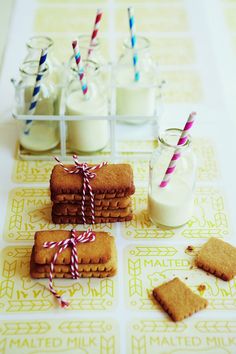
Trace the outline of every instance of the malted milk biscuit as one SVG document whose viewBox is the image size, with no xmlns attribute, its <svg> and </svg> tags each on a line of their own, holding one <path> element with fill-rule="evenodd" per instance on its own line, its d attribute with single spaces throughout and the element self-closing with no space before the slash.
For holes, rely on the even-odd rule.
<svg viewBox="0 0 236 354">
<path fill-rule="evenodd" d="M 197 312 L 206 307 L 208 303 L 207 300 L 196 294 L 188 287 L 178 278 L 174 278 L 174 279 L 161 285 L 157 287 L 153 290 L 153 295 L 155 299 L 159 302 L 162 307 L 169 315 L 174 321 L 180 321 L 187 317 L 191 316 L 193 313 Z"/>
<path fill-rule="evenodd" d="M 208 272 L 226 281 L 232 280 L 236 273 L 236 247 L 233 246 L 217 238 L 212 237 L 203 245 L 198 254 L 195 262 L 198 267 L 203 269 Z"/>
</svg>

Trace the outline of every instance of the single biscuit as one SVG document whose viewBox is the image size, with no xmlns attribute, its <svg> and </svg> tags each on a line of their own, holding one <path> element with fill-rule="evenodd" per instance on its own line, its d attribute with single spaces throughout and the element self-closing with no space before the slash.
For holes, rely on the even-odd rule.
<svg viewBox="0 0 236 354">
<path fill-rule="evenodd" d="M 196 265 L 201 268 L 210 273 L 226 281 L 232 280 L 236 273 L 236 247 L 233 246 L 219 239 L 212 237 L 206 242 L 200 250 L 197 256 L 196 261 Z"/>
<path fill-rule="evenodd" d="M 52 213 L 53 215 L 62 216 L 81 216 L 82 214 L 81 206 L 79 206 L 75 204 L 53 204 L 52 209 Z M 95 217 L 107 217 L 105 218 L 112 217 L 125 217 L 131 214 L 132 210 L 130 206 L 129 207 L 121 209 L 111 209 L 99 210 L 95 209 L 94 211 Z M 85 216 L 92 216 L 91 207 L 90 205 L 90 207 L 85 209 Z"/>
<path fill-rule="evenodd" d="M 83 216 L 62 216 L 52 215 L 52 222 L 56 224 L 84 224 L 82 217 Z M 131 221 L 133 217 L 133 216 L 132 212 L 131 214 L 125 217 L 95 217 L 95 224 L 104 223 L 111 223 L 120 222 Z M 92 224 L 92 218 L 90 217 L 86 217 L 86 224 Z"/>
<path fill-rule="evenodd" d="M 116 248 L 112 246 L 111 253 L 111 258 L 106 263 L 90 264 L 79 264 L 78 267 L 78 271 L 81 272 L 109 272 L 113 271 L 117 269 L 117 255 Z M 31 263 L 33 266 L 35 272 L 40 273 L 50 273 L 50 265 L 48 264 L 37 264 L 35 261 L 35 248 L 33 247 L 31 258 Z M 70 273 L 71 269 L 70 265 L 64 264 L 60 265 L 56 264 L 54 266 L 54 272 L 57 273 Z"/>
<path fill-rule="evenodd" d="M 127 208 L 131 203 L 131 198 L 129 197 L 123 197 L 123 198 L 103 199 L 95 199 L 94 202 L 95 209 L 99 210 L 106 209 L 120 209 Z M 61 204 L 66 203 L 71 204 L 75 204 L 81 207 L 82 203 L 82 196 L 80 195 L 67 195 L 68 199 L 69 200 L 65 200 L 65 199 L 60 201 L 54 200 L 54 204 L 59 203 Z M 85 208 L 91 208 L 91 202 L 89 197 L 87 195 L 85 203 Z M 75 198 L 80 197 L 79 201 Z"/>
<path fill-rule="evenodd" d="M 95 232 L 96 236 L 95 241 L 91 242 L 83 243 L 78 243 L 76 246 L 78 254 L 78 263 L 85 264 L 93 263 L 91 264 L 105 263 L 112 258 L 111 257 L 113 250 L 111 249 L 115 248 L 115 242 L 114 238 L 109 233 L 105 232 Z M 56 251 L 58 251 L 59 247 L 51 248 L 53 249 L 43 247 L 43 244 L 48 241 L 53 241 L 57 242 L 71 237 L 71 232 L 66 230 L 51 230 L 49 231 L 39 231 L 35 233 L 35 263 L 40 264 L 50 264 Z M 66 264 L 70 264 L 71 252 L 71 247 L 67 247 L 62 253 L 58 255 L 57 259 L 55 264 L 60 264 L 58 265 Z M 82 231 L 78 231 L 78 235 L 84 232 Z"/>
<path fill-rule="evenodd" d="M 174 279 L 157 287 L 153 291 L 153 295 L 155 299 L 159 302 L 162 307 L 169 315 L 174 321 L 180 321 L 198 311 L 206 307 L 208 303 L 207 300 L 194 293 L 178 278 L 174 278 Z"/>
<path fill-rule="evenodd" d="M 128 164 L 109 164 L 94 172 L 96 173 L 96 177 L 90 180 L 90 184 L 92 188 L 94 194 L 115 194 L 115 197 L 118 197 L 119 193 L 122 193 L 125 197 L 133 194 L 135 190 L 133 179 L 133 172 L 131 166 Z M 54 196 L 60 194 L 78 194 L 82 195 L 83 183 L 83 178 L 81 174 L 71 174 L 66 172 L 61 165 L 55 165 L 52 171 L 50 182 L 50 187 L 52 199 L 53 201 Z M 69 169 L 71 170 L 75 167 L 72 165 L 65 165 Z M 90 194 L 87 190 L 86 195 Z"/>
</svg>

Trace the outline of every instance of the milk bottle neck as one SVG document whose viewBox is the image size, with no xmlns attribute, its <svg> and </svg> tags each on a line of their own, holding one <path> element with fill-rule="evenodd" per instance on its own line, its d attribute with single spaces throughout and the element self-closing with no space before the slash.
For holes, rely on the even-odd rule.
<svg viewBox="0 0 236 354">
<path fill-rule="evenodd" d="M 187 141 L 182 145 L 178 145 L 178 142 L 180 137 L 182 133 L 182 131 L 181 129 L 173 128 L 168 128 L 170 129 L 166 129 L 163 133 L 162 132 L 158 138 L 158 142 L 161 148 L 164 149 L 169 150 L 173 150 L 173 153 L 177 148 L 182 152 L 183 152 L 191 148 L 191 137 L 189 134 Z"/>
<path fill-rule="evenodd" d="M 31 37 L 27 42 L 26 45 L 28 52 L 27 57 L 26 55 L 25 61 L 32 60 L 39 60 L 41 53 L 42 49 L 47 49 L 45 50 L 50 51 L 53 46 L 54 42 L 53 41 L 50 37 L 42 36 L 33 36 L 35 37 Z"/>
</svg>

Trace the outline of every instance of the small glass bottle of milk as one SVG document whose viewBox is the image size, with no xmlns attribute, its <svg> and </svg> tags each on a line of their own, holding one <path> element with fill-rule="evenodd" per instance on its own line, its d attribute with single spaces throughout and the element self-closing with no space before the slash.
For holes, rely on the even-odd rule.
<svg viewBox="0 0 236 354">
<path fill-rule="evenodd" d="M 51 149 L 58 145 L 59 141 L 58 121 L 53 121 L 50 116 L 50 120 L 42 121 L 38 120 L 34 120 L 27 126 L 26 120 L 19 120 L 19 140 L 21 145 L 26 149 L 30 151 L 37 152 L 46 151 Z M 21 78 L 15 88 L 16 89 L 15 93 L 17 114 L 22 115 L 28 115 L 30 104 L 38 70 L 38 61 L 28 61 L 30 62 L 25 62 L 21 65 L 20 70 Z M 40 90 L 34 115 L 54 115 L 54 109 L 56 98 L 56 93 L 54 84 L 50 81 L 47 80 L 48 76 L 48 66 L 46 65 L 40 85 Z M 29 115 L 29 121 L 32 119 Z"/>
<path fill-rule="evenodd" d="M 68 130 L 67 133 L 68 139 L 67 143 L 69 148 L 75 153 L 91 153 L 102 150 L 108 143 L 109 139 L 109 123 L 107 119 L 100 119 L 92 120 L 86 118 L 93 116 L 106 118 L 108 115 L 108 98 L 107 93 L 103 85 L 101 80 L 99 80 L 99 66 L 93 62 L 89 61 L 86 72 L 86 76 L 88 87 L 88 91 L 86 95 L 83 94 L 78 74 L 78 69 L 73 69 L 74 77 L 71 81 L 68 86 L 66 97 L 66 110 L 65 108 L 66 115 L 73 116 L 83 116 L 84 118 L 80 120 L 69 120 L 67 126 Z M 86 61 L 84 61 L 84 65 L 86 68 Z"/>
<path fill-rule="evenodd" d="M 191 139 L 190 137 L 184 145 L 178 147 L 182 156 L 177 161 L 175 171 L 171 174 L 169 182 L 166 187 L 161 188 L 160 185 L 170 161 L 177 147 L 177 143 L 181 135 L 182 131 L 179 129 L 173 129 L 171 128 L 164 131 L 158 139 L 159 144 L 152 156 L 149 167 L 149 179 L 148 202 L 148 212 L 150 220 L 157 226 L 174 227 L 178 227 L 188 222 L 193 213 L 195 184 L 196 180 L 196 159 L 191 147 Z"/>
<path fill-rule="evenodd" d="M 147 117 L 156 115 L 156 101 L 157 79 L 157 67 L 151 56 L 149 39 L 137 35 L 137 47 L 136 51 L 138 58 L 138 67 L 140 74 L 139 82 L 134 80 L 133 54 L 133 50 L 131 46 L 130 39 L 126 39 L 123 44 L 124 48 L 124 51 L 119 60 L 115 69 L 116 102 L 116 114 L 119 116 L 140 116 Z M 121 122 L 125 122 L 131 124 L 141 124 L 147 121 L 147 118 L 138 120 L 132 119 L 122 119 Z"/>
<path fill-rule="evenodd" d="M 47 57 L 47 63 L 49 71 L 47 79 L 48 81 L 52 81 L 55 87 L 57 98 L 56 98 L 54 114 L 60 114 L 59 110 L 60 108 L 60 103 L 61 99 L 62 89 L 65 85 L 66 75 L 66 71 L 62 64 L 58 60 L 55 56 L 53 50 L 54 46 L 54 42 L 50 37 L 44 36 L 33 36 L 26 42 L 27 54 L 23 62 L 35 61 L 39 61 L 40 59 L 42 49 L 47 49 L 48 52 Z"/>
</svg>

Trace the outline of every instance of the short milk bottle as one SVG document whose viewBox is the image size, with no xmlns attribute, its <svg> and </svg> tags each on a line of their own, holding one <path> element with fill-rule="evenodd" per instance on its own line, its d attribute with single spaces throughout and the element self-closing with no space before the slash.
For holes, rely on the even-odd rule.
<svg viewBox="0 0 236 354">
<path fill-rule="evenodd" d="M 148 202 L 148 212 L 150 220 L 157 226 L 174 227 L 178 227 L 187 223 L 193 214 L 194 202 L 194 196 L 196 176 L 196 159 L 191 146 L 191 140 L 190 136 L 184 145 L 178 147 L 180 153 L 180 157 L 176 162 L 176 166 L 174 171 L 170 176 L 169 182 L 164 188 L 160 186 L 171 159 L 177 147 L 177 144 L 182 132 L 180 129 L 173 129 L 172 128 L 164 131 L 158 138 L 158 147 L 153 153 L 149 167 L 149 179 Z"/>
<path fill-rule="evenodd" d="M 108 113 L 108 100 L 107 93 L 100 79 L 99 66 L 91 61 L 87 64 L 84 60 L 84 64 L 87 69 L 85 73 L 86 75 L 88 90 L 84 96 L 78 74 L 78 69 L 74 69 L 73 79 L 71 81 L 68 86 L 66 96 L 66 105 L 65 114 L 71 116 L 83 116 L 81 120 L 69 120 L 67 126 L 67 144 L 70 149 L 77 153 L 91 153 L 102 150 L 108 144 L 109 138 L 109 124 L 107 119 Z M 87 117 L 104 117 L 104 119 L 87 119 Z"/>
<path fill-rule="evenodd" d="M 145 118 L 138 120 L 132 119 L 123 119 L 120 121 L 132 124 L 137 124 L 146 122 L 148 116 L 154 116 L 156 113 L 156 101 L 157 79 L 157 70 L 156 65 L 151 56 L 149 39 L 137 35 L 137 45 L 136 52 L 138 59 L 139 81 L 134 81 L 133 50 L 131 46 L 130 39 L 125 40 L 123 45 L 124 51 L 117 64 L 114 71 L 116 91 L 116 114 L 119 116 L 141 116 Z"/>
</svg>

